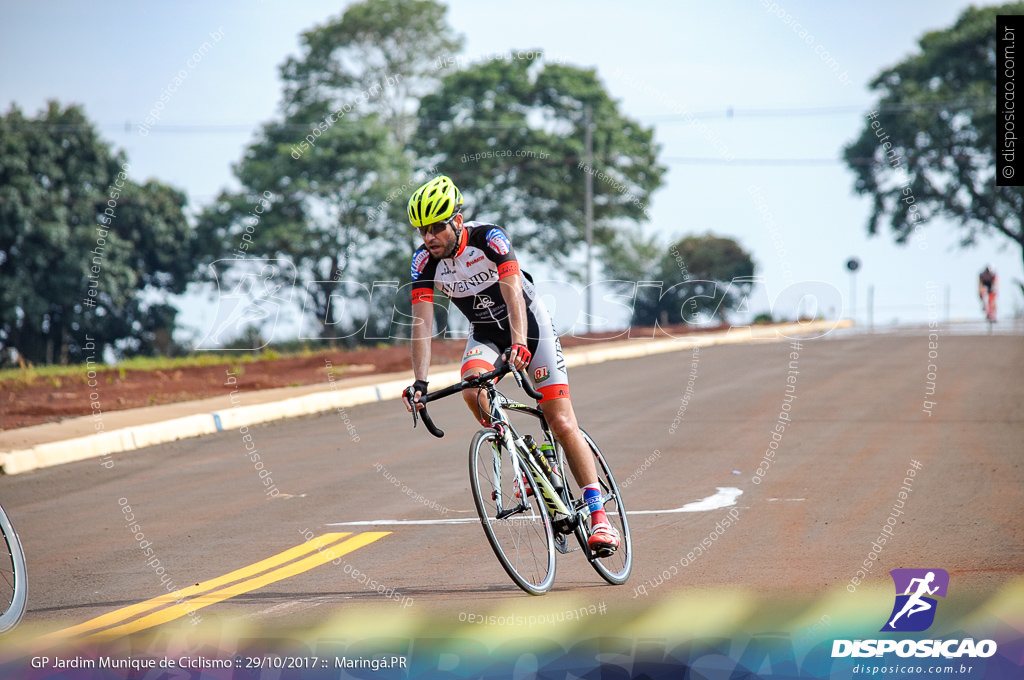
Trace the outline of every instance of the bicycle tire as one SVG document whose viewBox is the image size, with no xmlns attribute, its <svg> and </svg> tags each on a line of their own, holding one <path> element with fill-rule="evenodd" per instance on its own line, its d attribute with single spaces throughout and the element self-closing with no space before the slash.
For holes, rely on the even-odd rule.
<svg viewBox="0 0 1024 680">
<path fill-rule="evenodd" d="M 575 534 L 590 564 L 604 580 L 613 585 L 621 585 L 627 581 L 631 572 L 633 557 L 631 538 L 626 510 L 619 489 L 609 466 L 593 439 L 581 429 L 582 434 L 594 455 L 598 478 L 604 500 L 604 508 L 610 524 L 618 531 L 620 539 L 619 548 L 611 556 L 600 558 L 589 549 L 588 543 L 589 533 L 585 521 L 581 521 L 576 527 Z"/>
<path fill-rule="evenodd" d="M 510 456 L 520 454 L 508 451 L 497 439 L 497 433 L 492 429 L 478 431 L 470 444 L 470 482 L 475 504 L 485 534 L 497 558 L 508 575 L 521 589 L 532 595 L 542 595 L 552 588 L 555 575 L 555 548 L 551 519 L 529 474 L 517 485 Z M 497 518 L 499 508 L 510 509 L 519 505 L 523 506 L 522 511 L 502 519 Z M 515 495 L 517 487 L 521 489 L 525 481 L 526 499 Z M 520 470 L 526 470 L 526 463 L 520 459 Z M 495 474 L 495 456 L 497 452 L 498 474 Z"/>
<path fill-rule="evenodd" d="M 4 633 L 14 628 L 24 615 L 27 604 L 27 568 L 23 549 L 18 535 L 4 509 L 0 506 L 0 528 L 6 549 L 6 553 L 0 553 L 0 590 L 0 633 Z"/>
</svg>

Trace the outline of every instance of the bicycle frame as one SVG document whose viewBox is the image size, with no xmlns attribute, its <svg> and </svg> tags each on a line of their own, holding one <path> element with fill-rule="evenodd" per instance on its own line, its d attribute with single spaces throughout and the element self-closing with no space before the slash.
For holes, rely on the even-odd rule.
<svg viewBox="0 0 1024 680">
<path fill-rule="evenodd" d="M 539 489 L 552 518 L 558 513 L 574 518 L 579 510 L 570 510 L 560 495 L 550 482 L 540 464 L 528 450 L 521 436 L 504 412 L 505 408 L 524 412 L 537 416 L 536 409 L 510 400 L 500 393 L 492 384 L 485 388 L 490 406 L 489 413 L 492 423 L 502 423 L 503 427 L 499 431 L 499 436 L 503 437 L 502 441 L 508 451 L 519 453 L 511 456 L 514 472 L 517 479 L 522 473 L 519 464 L 520 459 L 525 462 L 531 477 Z M 498 520 L 508 516 L 499 511 Z M 495 457 L 495 464 L 499 465 L 500 457 Z M 495 471 L 497 480 L 500 469 Z M 550 436 L 545 428 L 545 437 Z"/>
</svg>

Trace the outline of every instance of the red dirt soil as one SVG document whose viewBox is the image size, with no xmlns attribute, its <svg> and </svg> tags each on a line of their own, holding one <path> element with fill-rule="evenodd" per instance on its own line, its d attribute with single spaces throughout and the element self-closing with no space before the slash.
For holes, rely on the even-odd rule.
<svg viewBox="0 0 1024 680">
<path fill-rule="evenodd" d="M 410 370 L 409 344 L 403 343 L 391 347 L 349 350 L 327 350 L 306 356 L 247 362 L 226 360 L 222 364 L 174 368 L 163 370 L 126 370 L 122 378 L 117 368 L 106 367 L 98 374 L 99 388 L 90 388 L 84 365 L 80 374 L 58 377 L 36 377 L 28 383 L 23 377 L 0 381 L 0 430 L 9 430 L 87 415 L 91 413 L 89 393 L 100 390 L 104 411 L 111 411 L 182 402 L 222 395 L 226 367 L 241 366 L 237 384 L 248 391 L 327 382 L 329 360 L 334 379 Z M 716 328 L 675 327 L 655 330 L 648 328 L 588 335 L 584 337 L 565 336 L 560 339 L 565 348 L 609 340 L 676 336 L 688 333 L 723 330 L 725 326 Z M 432 364 L 454 363 L 460 361 L 465 345 L 465 340 L 435 340 L 432 344 Z"/>
</svg>

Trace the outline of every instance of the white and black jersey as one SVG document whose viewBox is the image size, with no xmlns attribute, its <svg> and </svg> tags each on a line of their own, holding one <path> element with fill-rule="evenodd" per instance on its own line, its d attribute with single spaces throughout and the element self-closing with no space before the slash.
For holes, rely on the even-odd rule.
<svg viewBox="0 0 1024 680">
<path fill-rule="evenodd" d="M 507 306 L 501 292 L 500 278 L 520 274 L 518 262 L 509 239 L 503 229 L 493 224 L 469 222 L 464 225 L 457 251 L 451 258 L 434 259 L 423 245 L 413 255 L 411 270 L 413 303 L 431 299 L 435 287 L 449 297 L 475 328 L 486 335 L 504 335 L 500 331 L 510 332 Z M 536 299 L 536 292 L 529 280 L 523 277 L 522 285 L 529 326 L 536 326 L 531 309 Z"/>
<path fill-rule="evenodd" d="M 472 324 L 463 359 L 462 373 L 475 369 L 492 370 L 501 352 L 511 346 L 511 327 L 507 305 L 501 291 L 501 279 L 521 273 L 510 241 L 504 230 L 493 224 L 470 222 L 464 225 L 456 253 L 450 258 L 434 259 L 423 245 L 414 254 L 411 267 L 413 304 L 432 301 L 435 287 L 450 298 Z M 542 400 L 569 398 L 568 377 L 560 343 L 550 318 L 532 283 L 525 275 L 521 278 L 526 313 L 527 346 L 533 355 L 529 366 L 536 388 L 544 395 Z"/>
</svg>

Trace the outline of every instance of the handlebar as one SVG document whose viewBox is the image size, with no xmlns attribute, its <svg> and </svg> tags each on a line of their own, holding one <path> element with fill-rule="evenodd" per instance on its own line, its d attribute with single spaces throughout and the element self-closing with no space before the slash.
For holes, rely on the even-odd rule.
<svg viewBox="0 0 1024 680">
<path fill-rule="evenodd" d="M 538 391 L 525 379 L 520 371 L 515 369 L 502 358 L 493 370 L 466 379 L 437 391 L 422 395 L 418 402 L 413 402 L 414 392 L 412 387 L 407 388 L 404 393 L 407 400 L 413 403 L 413 421 L 416 428 L 418 416 L 422 416 L 425 427 L 434 436 L 441 439 L 445 432 L 436 426 L 428 413 L 425 405 L 430 402 L 444 398 L 468 388 L 479 387 L 496 380 L 511 372 L 519 386 L 532 398 L 536 400 L 542 399 L 543 395 Z M 424 409 L 418 409 L 414 406 L 418 403 L 424 405 Z"/>
</svg>

